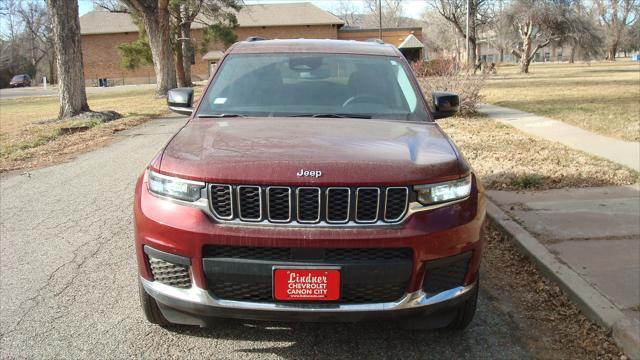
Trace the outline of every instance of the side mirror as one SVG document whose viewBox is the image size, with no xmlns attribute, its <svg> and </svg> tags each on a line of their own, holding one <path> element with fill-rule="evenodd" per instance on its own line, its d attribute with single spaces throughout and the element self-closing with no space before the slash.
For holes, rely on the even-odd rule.
<svg viewBox="0 0 640 360">
<path fill-rule="evenodd" d="M 194 92 L 192 88 L 176 88 L 168 91 L 167 100 L 168 106 L 170 110 L 179 114 L 186 115 L 191 115 L 194 110 L 192 106 L 193 100 L 193 96 Z"/>
<path fill-rule="evenodd" d="M 457 94 L 446 92 L 433 92 L 432 95 L 434 110 L 432 111 L 432 115 L 434 119 L 439 119 L 449 117 L 454 115 L 459 109 L 459 98 Z"/>
</svg>

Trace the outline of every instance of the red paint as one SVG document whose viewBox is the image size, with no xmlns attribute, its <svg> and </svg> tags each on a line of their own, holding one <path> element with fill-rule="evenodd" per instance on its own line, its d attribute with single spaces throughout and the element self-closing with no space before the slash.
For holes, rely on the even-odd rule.
<svg viewBox="0 0 640 360">
<path fill-rule="evenodd" d="M 424 122 L 411 122 L 356 119 L 254 118 L 198 119 L 192 118 L 149 165 L 155 171 L 188 179 L 231 184 L 275 185 L 356 186 L 415 185 L 459 178 L 471 172 L 469 165 L 436 123 L 427 118 Z M 417 291 L 423 282 L 425 261 L 456 255 L 468 251 L 474 251 L 464 283 L 469 284 L 476 280 L 480 261 L 482 242 L 480 233 L 485 216 L 485 204 L 483 191 L 474 175 L 471 198 L 460 203 L 434 210 L 416 213 L 400 226 L 357 228 L 338 228 L 235 226 L 218 223 L 200 210 L 168 202 L 149 194 L 144 173 L 137 181 L 134 204 L 136 245 L 140 275 L 150 278 L 142 248 L 147 245 L 159 250 L 191 258 L 193 279 L 198 287 L 207 288 L 202 267 L 202 248 L 208 244 L 271 247 L 333 248 L 410 247 L 414 250 L 413 272 L 406 291 Z M 234 45 L 227 53 L 297 52 L 348 53 L 390 56 L 408 66 L 398 50 L 392 47 L 356 42 L 296 40 Z M 295 175 L 300 169 L 321 170 L 323 174 L 320 178 L 300 178 Z M 420 101 L 428 108 L 425 97 L 420 93 Z M 417 87 L 417 80 L 412 75 L 410 81 Z M 210 83 L 217 78 L 213 73 Z"/>
<path fill-rule="evenodd" d="M 202 288 L 207 288 L 202 270 L 202 249 L 206 244 L 273 247 L 346 248 L 390 247 L 411 247 L 414 251 L 414 271 L 407 291 L 414 291 L 419 289 L 424 273 L 424 261 L 455 255 L 473 249 L 474 254 L 469 267 L 466 283 L 472 283 L 479 266 L 480 251 L 482 246 L 480 232 L 485 216 L 484 196 L 479 190 L 475 176 L 470 199 L 452 206 L 415 214 L 401 226 L 354 229 L 265 227 L 255 226 L 235 226 L 216 223 L 200 210 L 172 203 L 154 196 L 148 192 L 144 175 L 137 180 L 134 208 L 135 212 L 136 244 L 140 274 L 146 278 L 150 278 L 142 250 L 144 244 L 159 250 L 192 258 L 192 272 L 197 285 Z"/>
</svg>

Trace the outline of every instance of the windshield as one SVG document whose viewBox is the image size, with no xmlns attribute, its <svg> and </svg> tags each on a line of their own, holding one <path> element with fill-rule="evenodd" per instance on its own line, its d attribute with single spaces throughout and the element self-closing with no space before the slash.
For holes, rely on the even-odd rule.
<svg viewBox="0 0 640 360">
<path fill-rule="evenodd" d="M 393 57 L 333 54 L 234 54 L 226 58 L 202 102 L 196 115 L 200 117 L 214 116 L 298 116 L 376 118 L 425 121 L 427 117 L 419 95 L 414 88 L 402 63 Z"/>
<path fill-rule="evenodd" d="M 26 76 L 24 75 L 15 75 L 12 79 L 12 80 L 17 81 L 25 80 Z"/>
</svg>

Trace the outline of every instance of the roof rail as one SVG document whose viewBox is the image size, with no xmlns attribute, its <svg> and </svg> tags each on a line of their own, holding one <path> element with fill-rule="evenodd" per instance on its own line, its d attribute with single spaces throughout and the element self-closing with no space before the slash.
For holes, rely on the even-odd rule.
<svg viewBox="0 0 640 360">
<path fill-rule="evenodd" d="M 371 42 L 383 45 L 384 44 L 385 44 L 383 40 L 378 38 L 370 38 L 365 41 L 367 42 Z"/>
<path fill-rule="evenodd" d="M 246 42 L 250 42 L 261 41 L 267 40 L 269 39 L 257 36 L 250 36 L 245 39 Z"/>
</svg>

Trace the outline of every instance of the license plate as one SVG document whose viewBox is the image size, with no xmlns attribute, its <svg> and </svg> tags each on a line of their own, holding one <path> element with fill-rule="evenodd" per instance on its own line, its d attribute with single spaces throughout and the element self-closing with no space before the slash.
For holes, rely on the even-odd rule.
<svg viewBox="0 0 640 360">
<path fill-rule="evenodd" d="M 276 268 L 273 275 L 274 299 L 281 301 L 334 301 L 340 299 L 340 271 L 337 269 L 327 269 L 287 268 Z"/>
</svg>

